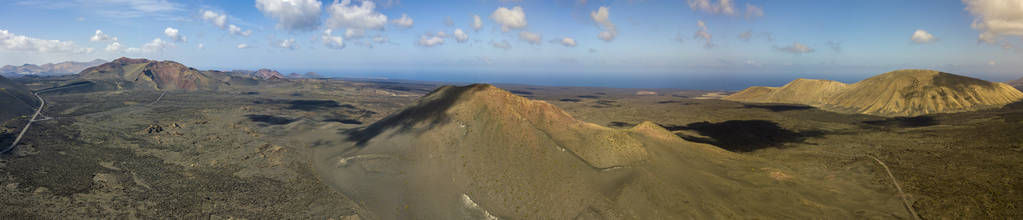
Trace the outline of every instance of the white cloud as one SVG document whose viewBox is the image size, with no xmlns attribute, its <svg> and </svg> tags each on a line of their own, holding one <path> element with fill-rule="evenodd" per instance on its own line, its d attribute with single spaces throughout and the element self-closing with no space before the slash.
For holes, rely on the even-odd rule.
<svg viewBox="0 0 1023 220">
<path fill-rule="evenodd" d="M 252 31 L 251 30 L 247 30 L 243 31 L 243 29 L 232 24 L 228 26 L 228 30 L 230 34 L 234 35 L 243 36 L 247 36 L 251 35 Z"/>
<path fill-rule="evenodd" d="M 205 48 L 203 43 L 199 43 L 197 46 L 197 48 L 201 50 Z"/>
<path fill-rule="evenodd" d="M 426 36 L 436 36 L 442 38 L 446 38 L 450 36 L 446 33 L 442 31 L 438 31 L 440 32 L 436 32 L 435 34 L 427 33 Z"/>
<path fill-rule="evenodd" d="M 1023 37 L 1023 2 L 1016 0 L 962 0 L 966 5 L 966 10 L 975 17 L 971 25 L 972 28 L 982 32 L 978 35 L 979 40 L 989 43 L 994 43 L 1000 40 L 1004 36 L 1016 36 Z"/>
<path fill-rule="evenodd" d="M 918 43 L 927 43 L 932 42 L 936 39 L 935 38 L 932 34 L 928 33 L 927 31 L 918 29 L 913 34 L 911 38 L 912 41 Z"/>
<path fill-rule="evenodd" d="M 696 10 L 702 11 L 707 13 L 716 14 L 735 15 L 734 6 L 731 0 L 720 0 L 714 3 L 713 0 L 687 0 L 688 4 L 691 9 Z"/>
<path fill-rule="evenodd" d="M 542 37 L 540 34 L 524 31 L 519 32 L 519 37 L 522 41 L 523 40 L 532 44 L 540 44 L 542 41 Z"/>
<path fill-rule="evenodd" d="M 380 44 L 389 42 L 389 38 L 382 36 L 377 36 L 372 39 L 375 43 L 376 43 Z"/>
<path fill-rule="evenodd" d="M 467 42 L 469 38 L 469 37 L 463 30 L 459 28 L 460 29 L 455 29 L 455 31 L 453 33 L 454 36 L 457 41 L 457 42 L 462 43 Z"/>
<path fill-rule="evenodd" d="M 236 47 L 236 48 L 241 49 L 247 49 L 252 47 L 246 44 L 238 44 Z"/>
<path fill-rule="evenodd" d="M 343 0 L 340 4 L 336 0 L 328 9 L 329 16 L 326 22 L 326 26 L 333 29 L 342 28 L 369 29 L 382 29 L 387 22 L 388 21 L 387 16 L 375 11 L 375 4 L 370 1 L 362 1 L 360 6 L 351 5 L 351 0 Z"/>
<path fill-rule="evenodd" d="M 437 45 L 443 44 L 444 40 L 443 38 L 436 36 L 434 36 L 422 35 L 417 43 L 417 45 L 425 47 L 431 47 Z"/>
<path fill-rule="evenodd" d="M 472 28 L 477 31 L 481 29 L 483 24 L 481 18 L 477 15 L 474 14 L 473 17 Z"/>
<path fill-rule="evenodd" d="M 413 26 L 414 22 L 414 20 L 403 13 L 401 17 L 398 19 L 391 20 L 391 22 L 396 24 L 396 25 L 407 28 Z"/>
<path fill-rule="evenodd" d="M 297 48 L 297 46 L 295 43 L 295 39 L 291 38 L 293 39 L 288 39 L 280 41 L 278 44 L 279 47 L 286 49 L 293 50 Z"/>
<path fill-rule="evenodd" d="M 505 40 L 503 40 L 500 42 L 491 41 L 490 43 L 493 47 L 507 50 L 511 48 L 511 46 L 509 42 Z"/>
<path fill-rule="evenodd" d="M 749 42 L 752 38 L 753 36 L 752 31 L 747 31 L 745 32 L 744 32 L 739 35 L 738 34 L 738 38 L 743 40 L 744 41 Z"/>
<path fill-rule="evenodd" d="M 223 13 L 218 13 L 213 11 L 207 10 L 200 10 L 201 18 L 202 20 L 213 23 L 216 26 L 221 29 L 227 30 L 231 35 L 242 36 L 247 36 L 251 35 L 252 31 L 250 30 L 244 30 L 236 25 L 227 23 L 227 15 Z"/>
<path fill-rule="evenodd" d="M 111 52 L 115 52 L 120 50 L 121 48 L 121 44 L 118 42 L 112 42 L 112 43 L 108 45 L 105 49 L 106 51 Z"/>
<path fill-rule="evenodd" d="M 506 32 L 511 29 L 518 29 L 526 27 L 527 25 L 525 14 L 522 8 L 518 6 L 511 9 L 500 7 L 492 13 L 491 18 L 502 26 L 502 30 Z"/>
<path fill-rule="evenodd" d="M 71 41 L 49 40 L 38 39 L 20 35 L 17 35 L 6 30 L 0 29 L 0 49 L 19 51 L 31 51 L 45 53 L 91 53 L 95 49 L 80 47 Z"/>
<path fill-rule="evenodd" d="M 365 34 L 365 30 L 361 29 L 355 29 L 349 28 L 345 30 L 344 36 L 345 38 L 352 39 L 362 38 Z"/>
<path fill-rule="evenodd" d="M 343 38 L 339 36 L 333 36 L 332 34 L 332 30 L 330 29 L 326 29 L 323 33 L 321 37 L 322 41 L 326 47 L 333 49 L 343 49 L 345 45 L 344 42 Z"/>
<path fill-rule="evenodd" d="M 760 17 L 764 15 L 764 11 L 761 7 L 757 6 L 748 3 L 745 5 L 746 7 L 745 19 L 752 19 L 758 17 Z"/>
<path fill-rule="evenodd" d="M 160 19 L 165 20 L 175 20 L 182 19 L 179 12 L 186 6 L 176 1 L 164 0 L 74 0 L 76 1 L 63 0 L 59 1 L 55 0 L 43 1 L 45 0 L 24 0 L 22 1 L 3 1 L 6 2 L 12 2 L 19 6 L 28 6 L 49 9 L 83 9 L 82 12 L 87 13 L 94 13 L 101 16 L 118 19 L 143 17 Z"/>
<path fill-rule="evenodd" d="M 815 51 L 814 49 L 802 44 L 798 43 L 799 42 L 794 42 L 792 45 L 784 47 L 776 47 L 775 49 L 782 52 L 790 53 L 795 54 L 799 54 L 810 53 Z"/>
<path fill-rule="evenodd" d="M 100 30 L 96 30 L 94 35 L 90 39 L 91 42 L 104 42 L 108 41 L 117 42 L 119 41 L 117 37 L 113 37 L 108 35 L 104 33 Z"/>
<path fill-rule="evenodd" d="M 143 45 L 139 48 L 127 48 L 125 52 L 134 53 L 147 53 L 162 52 L 166 48 L 175 46 L 170 42 L 165 41 L 160 38 L 156 38 L 151 41 Z"/>
<path fill-rule="evenodd" d="M 227 17 L 225 14 L 221 14 L 213 11 L 207 10 L 200 10 L 201 18 L 202 20 L 206 21 L 211 22 L 216 26 L 222 29 L 226 28 L 227 22 Z"/>
<path fill-rule="evenodd" d="M 609 7 L 602 6 L 596 11 L 591 12 L 591 17 L 593 21 L 602 26 L 604 30 L 598 34 L 598 38 L 605 41 L 612 41 L 616 37 L 617 33 L 616 27 L 609 19 Z"/>
<path fill-rule="evenodd" d="M 279 20 L 276 28 L 291 31 L 308 31 L 316 29 L 320 24 L 321 7 L 322 3 L 317 0 L 256 0 L 256 7 L 265 15 Z"/>
<path fill-rule="evenodd" d="M 178 29 L 170 28 L 172 27 L 167 27 L 164 31 L 164 33 L 167 37 L 176 42 L 185 42 L 187 41 L 187 37 L 181 34 L 180 33 Z"/>
<path fill-rule="evenodd" d="M 567 37 L 563 37 L 563 38 L 551 40 L 550 42 L 553 43 L 557 43 L 567 47 L 573 47 L 577 46 L 577 45 L 576 41 L 572 38 Z"/>
<path fill-rule="evenodd" d="M 707 28 L 705 24 L 702 20 L 698 20 L 698 27 L 699 27 L 698 31 L 694 33 L 694 39 L 701 39 L 705 40 L 704 47 L 709 48 L 713 47 L 712 40 L 712 35 L 707 32 Z"/>
</svg>

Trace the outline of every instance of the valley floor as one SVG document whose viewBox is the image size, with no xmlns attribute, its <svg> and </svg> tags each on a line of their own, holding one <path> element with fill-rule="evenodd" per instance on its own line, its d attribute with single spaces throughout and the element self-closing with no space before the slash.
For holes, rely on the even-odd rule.
<svg viewBox="0 0 1023 220">
<path fill-rule="evenodd" d="M 161 92 L 120 91 L 83 93 L 61 92 L 45 95 L 47 106 L 42 113 L 56 119 L 34 123 L 24 140 L 11 154 L 0 156 L 0 218 L 30 219 L 35 218 L 261 218 L 344 219 L 366 212 L 355 202 L 322 182 L 309 165 L 309 146 L 293 130 L 321 129 L 340 132 L 370 124 L 414 101 L 440 85 L 435 83 L 308 80 L 213 92 L 169 92 L 155 104 Z M 795 170 L 825 178 L 854 179 L 856 183 L 896 197 L 896 191 L 881 166 L 865 156 L 872 155 L 885 162 L 911 198 L 912 205 L 923 219 L 1023 219 L 1023 106 L 1018 103 L 997 110 L 904 118 L 884 118 L 872 116 L 837 114 L 804 106 L 739 103 L 713 99 L 720 96 L 704 91 L 653 90 L 641 96 L 631 89 L 538 87 L 507 85 L 499 87 L 529 98 L 548 101 L 584 121 L 612 127 L 630 127 L 644 121 L 656 122 L 687 140 L 715 145 L 724 149 L 773 161 Z M 24 122 L 15 120 L 4 124 L 4 131 L 17 130 Z M 55 82 L 39 81 L 27 83 L 34 89 L 47 88 Z M 0 145 L 9 143 L 8 137 L 0 134 Z"/>
</svg>

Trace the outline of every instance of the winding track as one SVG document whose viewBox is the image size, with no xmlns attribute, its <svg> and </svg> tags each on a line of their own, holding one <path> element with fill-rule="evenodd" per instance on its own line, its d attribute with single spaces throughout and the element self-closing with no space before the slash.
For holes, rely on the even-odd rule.
<svg viewBox="0 0 1023 220">
<path fill-rule="evenodd" d="M 45 100 L 39 95 L 39 93 L 57 90 L 62 89 L 70 88 L 87 84 L 76 84 L 74 85 L 57 87 L 49 88 L 37 91 L 33 93 L 40 101 L 40 105 L 37 109 L 33 116 L 29 121 L 23 128 L 12 144 L 8 147 L 0 151 L 0 154 L 5 154 L 12 150 L 18 144 L 33 122 L 47 120 L 51 119 L 49 116 L 44 119 L 39 120 L 35 119 L 40 115 L 43 108 L 45 104 Z"/>
</svg>

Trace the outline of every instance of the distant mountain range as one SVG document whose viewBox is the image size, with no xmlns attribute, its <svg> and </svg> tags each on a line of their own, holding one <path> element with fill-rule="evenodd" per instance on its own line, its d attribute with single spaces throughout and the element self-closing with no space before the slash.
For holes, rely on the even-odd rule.
<svg viewBox="0 0 1023 220">
<path fill-rule="evenodd" d="M 295 73 L 291 73 L 286 76 L 289 78 L 321 78 L 322 76 L 314 72 L 308 72 L 303 74 Z"/>
<path fill-rule="evenodd" d="M 0 75 L 8 77 L 19 77 L 25 75 L 63 75 L 76 74 L 87 68 L 109 62 L 101 59 L 97 59 L 91 61 L 85 62 L 69 61 L 57 63 L 49 63 L 40 65 L 26 64 L 19 66 L 6 65 L 0 68 Z"/>
<path fill-rule="evenodd" d="M 1020 78 L 1015 80 L 1013 80 L 1006 82 L 1008 84 L 1022 91 L 1023 91 L 1023 77 Z"/>
</svg>

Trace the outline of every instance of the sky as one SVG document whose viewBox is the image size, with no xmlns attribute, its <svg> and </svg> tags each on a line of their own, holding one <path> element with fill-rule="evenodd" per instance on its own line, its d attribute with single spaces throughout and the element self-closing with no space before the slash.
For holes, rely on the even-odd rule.
<svg viewBox="0 0 1023 220">
<path fill-rule="evenodd" d="M 177 61 L 196 68 L 224 70 L 270 68 L 286 73 L 314 71 L 322 75 L 348 77 L 379 77 L 437 81 L 515 83 L 548 85 L 716 89 L 735 89 L 751 85 L 778 85 L 799 77 L 853 82 L 891 70 L 912 68 L 933 69 L 991 80 L 1001 81 L 1023 77 L 1023 0 L 941 0 L 899 1 L 635 0 L 613 1 L 581 0 L 494 0 L 436 1 L 385 0 L 363 1 L 271 0 L 237 1 L 115 0 L 6 0 L 0 1 L 0 66 L 129 57 Z"/>
</svg>

